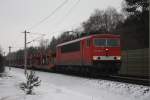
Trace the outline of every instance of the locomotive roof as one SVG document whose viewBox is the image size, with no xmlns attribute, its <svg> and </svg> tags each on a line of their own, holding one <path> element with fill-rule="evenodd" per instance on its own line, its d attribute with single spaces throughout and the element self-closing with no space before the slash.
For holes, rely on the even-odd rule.
<svg viewBox="0 0 150 100">
<path fill-rule="evenodd" d="M 82 40 L 86 39 L 91 37 L 92 36 L 88 36 L 84 37 L 73 40 L 59 44 L 55 47 L 57 47 L 68 44 L 76 42 Z"/>
<path fill-rule="evenodd" d="M 88 39 L 89 38 L 98 36 L 103 37 L 118 37 L 119 39 L 120 35 L 108 34 L 93 34 L 95 35 L 91 35 L 83 37 L 73 40 L 59 44 L 55 47 L 57 47 L 65 45 L 76 42 L 81 40 Z"/>
</svg>

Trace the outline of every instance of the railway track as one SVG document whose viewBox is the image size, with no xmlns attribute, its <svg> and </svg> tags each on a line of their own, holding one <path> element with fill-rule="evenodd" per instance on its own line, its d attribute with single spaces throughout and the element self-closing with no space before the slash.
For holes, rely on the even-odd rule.
<svg viewBox="0 0 150 100">
<path fill-rule="evenodd" d="M 146 76 L 147 77 L 141 77 L 128 75 L 114 74 L 110 75 L 110 74 L 105 75 L 107 74 L 90 73 L 76 73 L 78 72 L 75 73 L 71 72 L 73 73 L 65 72 L 55 72 L 53 73 L 58 73 L 65 74 L 69 75 L 82 77 L 89 78 L 101 79 L 115 81 L 119 82 L 130 83 L 139 85 L 150 86 L 150 77 Z M 38 69 L 34 69 L 32 70 L 37 70 L 49 72 L 54 72 L 52 71 L 42 70 Z"/>
<path fill-rule="evenodd" d="M 81 74 L 75 73 L 77 74 L 73 73 L 75 74 L 71 73 L 63 73 L 61 74 L 66 74 L 70 75 L 83 77 L 88 78 L 101 79 L 113 81 L 126 83 L 130 83 L 139 85 L 150 86 L 150 77 L 146 76 L 146 77 L 135 76 L 127 75 L 116 74 L 114 75 L 112 74 L 113 75 L 108 74 L 110 75 L 102 74 L 95 74 L 95 73 L 93 74 L 89 73 L 83 74 L 79 73 Z"/>
<path fill-rule="evenodd" d="M 117 74 L 119 75 L 108 75 L 105 77 L 100 77 L 103 79 L 114 81 L 122 82 L 126 83 L 130 83 L 139 85 L 150 86 L 150 81 L 149 77 L 141 77 L 133 76 L 125 75 L 121 75 Z"/>
</svg>

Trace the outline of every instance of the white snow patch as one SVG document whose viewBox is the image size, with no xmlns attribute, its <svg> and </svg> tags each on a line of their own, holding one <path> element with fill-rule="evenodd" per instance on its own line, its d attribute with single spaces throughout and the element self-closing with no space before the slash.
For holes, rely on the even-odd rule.
<svg viewBox="0 0 150 100">
<path fill-rule="evenodd" d="M 19 88 L 19 84 L 24 81 L 25 81 L 24 71 L 22 69 L 12 68 L 12 70 L 10 71 L 6 70 L 6 77 L 0 77 L 0 100 L 149 100 L 150 96 L 150 87 L 148 86 L 138 85 L 111 81 L 96 79 L 92 79 L 76 77 L 65 75 L 57 74 L 53 73 L 49 73 L 36 71 L 36 75 L 40 77 L 40 80 L 42 80 L 41 86 L 38 87 L 34 89 L 35 95 L 25 95 L 25 93 Z"/>
</svg>

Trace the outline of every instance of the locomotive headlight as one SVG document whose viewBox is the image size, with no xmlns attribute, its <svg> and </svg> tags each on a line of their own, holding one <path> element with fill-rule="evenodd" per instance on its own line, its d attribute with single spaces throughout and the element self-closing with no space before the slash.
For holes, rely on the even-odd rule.
<svg viewBox="0 0 150 100">
<path fill-rule="evenodd" d="M 93 56 L 93 60 L 100 60 L 102 58 L 99 56 Z"/>
<path fill-rule="evenodd" d="M 121 60 L 121 58 L 122 57 L 118 56 L 117 55 L 116 60 Z"/>
<path fill-rule="evenodd" d="M 93 60 L 97 60 L 97 56 L 93 56 Z"/>
<path fill-rule="evenodd" d="M 110 49 L 106 48 L 105 51 L 108 51 Z"/>
</svg>

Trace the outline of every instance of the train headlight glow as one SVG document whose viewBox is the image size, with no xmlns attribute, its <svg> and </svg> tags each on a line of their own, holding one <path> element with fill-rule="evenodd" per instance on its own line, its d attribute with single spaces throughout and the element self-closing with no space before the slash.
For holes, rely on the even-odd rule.
<svg viewBox="0 0 150 100">
<path fill-rule="evenodd" d="M 100 60 L 102 58 L 99 56 L 93 56 L 93 60 Z"/>
<path fill-rule="evenodd" d="M 93 56 L 93 60 L 97 60 L 97 56 Z"/>
<path fill-rule="evenodd" d="M 117 55 L 116 60 L 121 60 L 121 58 L 122 57 L 118 56 Z"/>
<path fill-rule="evenodd" d="M 97 60 L 97 56 L 93 56 L 93 60 Z"/>
</svg>

